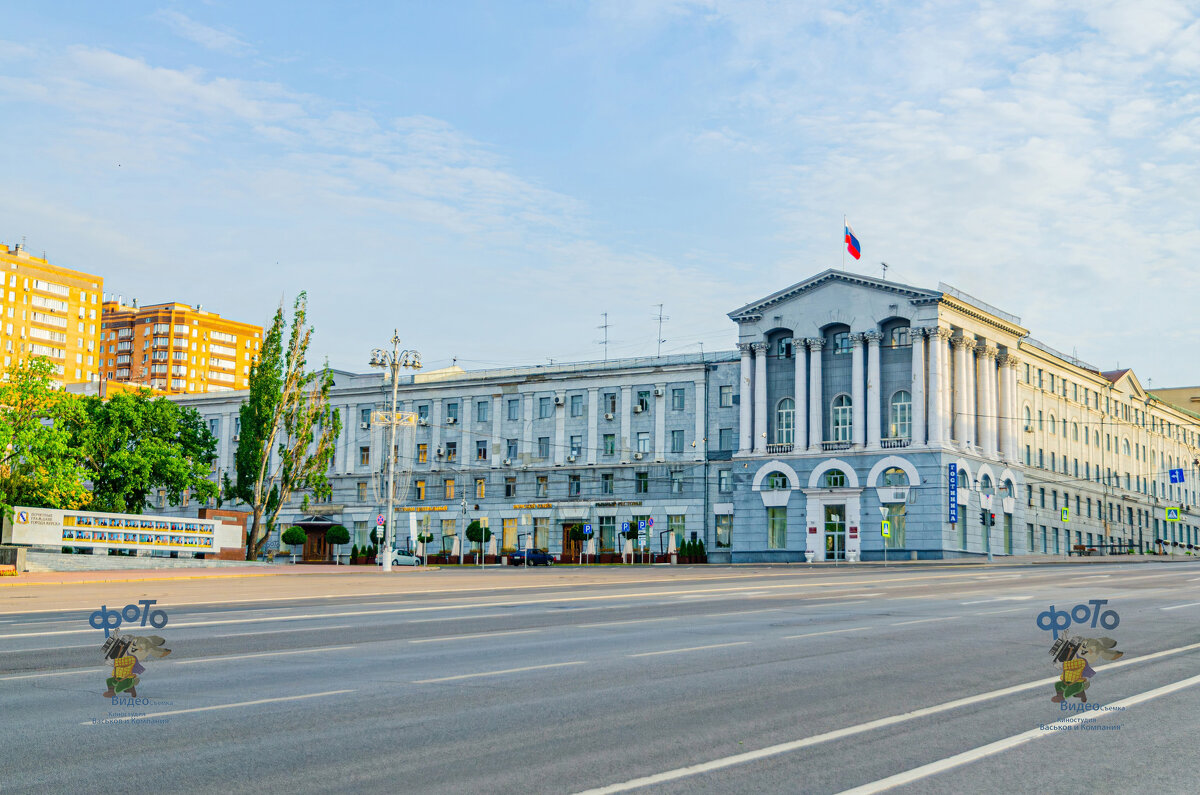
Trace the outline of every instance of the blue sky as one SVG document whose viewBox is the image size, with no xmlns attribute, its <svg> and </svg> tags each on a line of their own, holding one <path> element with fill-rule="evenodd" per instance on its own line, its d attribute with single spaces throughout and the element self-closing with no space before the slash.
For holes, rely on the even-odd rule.
<svg viewBox="0 0 1200 795">
<path fill-rule="evenodd" d="M 664 353 L 732 348 L 734 330 L 724 312 L 841 262 L 841 214 L 847 213 L 864 248 L 856 269 L 926 287 L 945 281 L 1017 316 L 1043 341 L 1103 367 L 1132 366 L 1155 386 L 1200 382 L 1196 349 L 1200 246 L 1200 26 L 1196 2 L 801 3 L 617 0 L 591 3 L 235 3 L 13 4 L 5 10 L 0 56 L 5 191 L 0 192 L 0 241 L 18 241 L 64 265 L 103 274 L 109 291 L 151 302 L 182 299 L 238 319 L 264 322 L 281 299 L 309 290 L 317 355 L 356 371 L 394 329 L 432 365 L 484 366 L 600 357 L 600 312 L 609 312 L 612 357 L 655 352 L 657 303 L 665 304 Z"/>
</svg>

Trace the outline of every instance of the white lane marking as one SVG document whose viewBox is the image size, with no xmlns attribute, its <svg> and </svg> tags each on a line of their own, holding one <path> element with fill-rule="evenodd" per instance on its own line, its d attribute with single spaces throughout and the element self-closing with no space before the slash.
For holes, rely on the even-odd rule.
<svg viewBox="0 0 1200 795">
<path fill-rule="evenodd" d="M 734 642 L 676 649 L 648 652 L 626 655 L 631 658 L 672 654 L 695 651 L 743 645 L 748 645 L 750 641 L 741 641 L 739 642 Z"/>
<path fill-rule="evenodd" d="M 255 653 L 180 660 L 172 660 L 177 665 L 195 664 L 262 657 L 269 657 L 322 652 L 355 648 L 349 645 L 342 646 L 322 647 L 310 649 L 293 650 L 273 652 Z"/>
<path fill-rule="evenodd" d="M 745 615 L 768 612 L 777 612 L 783 608 L 768 608 L 766 609 L 760 609 L 741 611 L 726 612 L 702 614 L 700 617 L 716 617 L 740 615 Z"/>
<path fill-rule="evenodd" d="M 841 602 L 831 602 L 805 603 L 795 606 L 792 610 L 799 610 L 804 608 L 832 606 L 845 606 L 865 604 L 873 600 L 853 600 L 855 601 Z"/>
<path fill-rule="evenodd" d="M 1040 738 L 1051 736 L 1074 725 L 1078 719 L 1076 715 L 1036 729 L 1032 729 L 913 769 L 844 791 L 840 795 L 870 795 L 915 782 L 946 771 L 1011 749 Z M 1109 708 L 1126 708 L 1142 703 L 1200 684 L 1200 674 L 1108 704 Z"/>
<path fill-rule="evenodd" d="M 570 625 L 576 628 L 598 627 L 645 623 L 673 620 L 677 620 L 686 616 L 669 616 L 665 617 L 617 621 L 578 624 Z"/>
<path fill-rule="evenodd" d="M 973 615 L 990 615 L 1003 614 L 1007 613 L 1024 611 L 1028 608 L 1020 607 L 1012 608 L 997 610 L 982 611 L 971 614 Z"/>
<path fill-rule="evenodd" d="M 829 630 L 795 635 L 785 636 L 781 639 L 793 639 L 817 636 L 868 630 L 871 627 L 854 627 L 845 629 Z"/>
<path fill-rule="evenodd" d="M 271 634 L 323 631 L 333 629 L 355 627 L 370 628 L 362 625 L 348 624 L 337 625 L 307 628 L 296 628 L 276 630 L 268 630 L 240 633 L 225 634 L 210 636 L 213 638 L 222 638 L 235 637 L 254 636 Z"/>
<path fill-rule="evenodd" d="M 72 675 L 85 673 L 88 674 L 94 674 L 98 672 L 111 669 L 90 668 L 86 669 L 78 669 L 69 671 L 29 674 L 15 675 L 0 677 L 0 681 L 16 680 L 32 678 L 50 677 Z"/>
<path fill-rule="evenodd" d="M 293 696 L 272 698 L 226 704 L 153 713 L 111 719 L 111 722 L 144 720 L 149 718 L 225 709 L 271 703 L 301 700 L 320 697 L 358 692 L 352 689 L 331 691 Z M 90 721 L 84 721 L 79 725 L 95 725 Z"/>
<path fill-rule="evenodd" d="M 961 616 L 950 616 L 948 617 L 943 617 L 914 620 L 899 622 L 888 625 L 886 626 L 898 626 L 934 622 L 940 621 L 955 620 Z"/>
<path fill-rule="evenodd" d="M 1032 599 L 1032 595 L 1026 596 L 1017 596 L 999 597 L 981 600 L 969 601 L 961 602 L 962 605 L 970 605 L 1004 601 L 1022 601 Z"/>
<path fill-rule="evenodd" d="M 76 645 L 50 647 L 44 647 L 24 649 L 6 649 L 0 650 L 0 654 L 7 654 L 27 652 L 46 651 L 57 651 L 63 649 L 86 648 L 101 648 L 96 644 L 82 644 Z"/>
<path fill-rule="evenodd" d="M 818 745 L 827 742 L 924 717 L 1045 686 L 1059 680 L 1059 675 L 958 699 L 900 714 L 885 717 L 784 743 L 642 777 L 585 791 L 577 795 L 607 795 L 680 779 Z M 1200 642 L 1103 665 L 1099 670 L 1118 668 L 1132 664 L 1200 649 Z"/>
<path fill-rule="evenodd" d="M 566 662 L 499 670 L 495 671 L 475 673 L 421 680 L 414 680 L 414 684 L 438 683 L 472 678 L 496 676 L 529 671 L 586 664 L 586 660 Z"/>
<path fill-rule="evenodd" d="M 494 613 L 490 614 L 483 614 L 460 616 L 441 616 L 423 619 L 415 619 L 405 622 L 409 624 L 416 623 L 441 622 L 448 621 L 470 620 L 491 618 L 508 617 L 516 614 L 510 613 Z"/>
<path fill-rule="evenodd" d="M 452 636 L 409 640 L 408 642 L 414 644 L 431 643 L 493 637 L 520 634 L 536 633 L 542 631 L 539 629 L 525 629 L 521 630 L 501 631 L 486 633 L 480 633 Z"/>
<path fill-rule="evenodd" d="M 1183 604 L 1159 608 L 1162 610 L 1172 610 L 1195 606 L 1200 605 L 1200 602 L 1191 603 Z"/>
</svg>

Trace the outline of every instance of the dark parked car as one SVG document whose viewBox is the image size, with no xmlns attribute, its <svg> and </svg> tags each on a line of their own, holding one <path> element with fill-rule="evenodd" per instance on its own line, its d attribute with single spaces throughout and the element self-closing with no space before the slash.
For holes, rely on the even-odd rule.
<svg viewBox="0 0 1200 795">
<path fill-rule="evenodd" d="M 526 550 L 521 549 L 514 552 L 509 555 L 508 560 L 510 565 L 525 565 L 525 560 L 527 554 L 528 556 L 528 565 L 552 565 L 554 562 L 554 557 L 547 553 L 538 549 Z"/>
</svg>

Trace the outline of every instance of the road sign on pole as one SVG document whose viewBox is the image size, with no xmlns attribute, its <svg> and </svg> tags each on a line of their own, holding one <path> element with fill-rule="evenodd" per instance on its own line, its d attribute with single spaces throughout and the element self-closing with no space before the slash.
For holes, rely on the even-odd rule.
<svg viewBox="0 0 1200 795">
<path fill-rule="evenodd" d="M 884 520 L 881 524 L 882 537 L 889 538 L 890 536 L 890 521 Z"/>
<path fill-rule="evenodd" d="M 1175 507 L 1169 507 L 1165 509 L 1165 521 L 1180 521 L 1179 508 Z"/>
<path fill-rule="evenodd" d="M 386 524 L 386 520 L 384 514 L 377 515 L 376 524 L 381 527 Z"/>
<path fill-rule="evenodd" d="M 1069 508 L 1064 506 L 1061 510 L 1061 520 L 1064 524 L 1069 522 Z"/>
</svg>

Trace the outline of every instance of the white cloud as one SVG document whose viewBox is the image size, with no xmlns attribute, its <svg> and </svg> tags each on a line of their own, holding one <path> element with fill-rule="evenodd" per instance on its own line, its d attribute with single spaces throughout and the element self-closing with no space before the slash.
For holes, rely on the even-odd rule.
<svg viewBox="0 0 1200 795">
<path fill-rule="evenodd" d="M 178 36 L 211 50 L 236 55 L 248 54 L 252 52 L 251 46 L 232 33 L 214 28 L 198 22 L 177 11 L 159 8 L 151 17 L 165 24 Z"/>
</svg>

